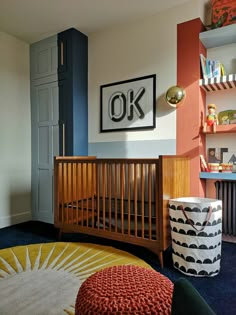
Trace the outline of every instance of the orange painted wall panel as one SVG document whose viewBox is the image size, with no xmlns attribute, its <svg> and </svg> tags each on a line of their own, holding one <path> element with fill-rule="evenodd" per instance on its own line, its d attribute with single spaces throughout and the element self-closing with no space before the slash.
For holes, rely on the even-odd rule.
<svg viewBox="0 0 236 315">
<path fill-rule="evenodd" d="M 185 155 L 189 156 L 191 160 L 190 165 L 190 191 L 192 196 L 204 197 L 206 188 L 205 185 L 205 181 L 199 180 L 200 164 L 200 154 L 205 155 L 205 137 L 201 132 L 202 121 L 204 120 L 205 114 L 205 93 L 199 86 L 199 80 L 201 75 L 200 60 L 200 53 L 206 54 L 206 50 L 199 39 L 199 33 L 203 31 L 204 27 L 200 19 L 199 18 L 179 24 L 177 27 L 177 84 L 183 87 L 186 91 L 186 97 L 183 103 L 177 109 L 177 120 L 176 141 L 177 145 L 176 150 L 177 155 Z"/>
</svg>

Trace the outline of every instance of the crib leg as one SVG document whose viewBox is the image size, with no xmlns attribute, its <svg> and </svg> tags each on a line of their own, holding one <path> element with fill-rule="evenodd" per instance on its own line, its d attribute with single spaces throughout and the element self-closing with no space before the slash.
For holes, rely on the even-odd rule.
<svg viewBox="0 0 236 315">
<path fill-rule="evenodd" d="M 160 250 L 156 248 L 151 247 L 153 248 L 149 248 L 154 254 L 158 256 L 160 263 L 162 269 L 164 266 L 163 254 L 163 250 Z"/>
<path fill-rule="evenodd" d="M 62 236 L 62 229 L 59 229 L 58 238 L 58 240 L 61 240 Z"/>
<path fill-rule="evenodd" d="M 164 266 L 163 259 L 163 251 L 160 251 L 158 255 L 159 257 L 161 268 L 165 267 Z"/>
</svg>

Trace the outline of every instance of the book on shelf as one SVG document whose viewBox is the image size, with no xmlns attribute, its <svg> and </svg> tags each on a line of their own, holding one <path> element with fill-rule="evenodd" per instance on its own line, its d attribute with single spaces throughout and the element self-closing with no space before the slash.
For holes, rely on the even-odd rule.
<svg viewBox="0 0 236 315">
<path fill-rule="evenodd" d="M 200 59 L 202 74 L 203 79 L 205 80 L 213 78 L 219 78 L 224 75 L 225 75 L 225 70 L 223 65 L 220 61 L 216 60 L 212 60 L 208 58 L 207 58 L 202 54 L 200 54 Z"/>
<path fill-rule="evenodd" d="M 203 79 L 207 79 L 208 78 L 207 75 L 206 64 L 206 60 L 207 58 L 202 54 L 200 54 L 200 59 L 202 74 Z"/>
<path fill-rule="evenodd" d="M 205 172 L 209 172 L 209 169 L 205 159 L 203 155 L 200 155 L 201 167 L 202 171 Z"/>
</svg>

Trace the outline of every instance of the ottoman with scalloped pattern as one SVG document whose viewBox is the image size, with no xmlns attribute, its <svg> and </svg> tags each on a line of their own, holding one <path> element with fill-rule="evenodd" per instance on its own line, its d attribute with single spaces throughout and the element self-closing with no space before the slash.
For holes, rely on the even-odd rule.
<svg viewBox="0 0 236 315">
<path fill-rule="evenodd" d="M 118 266 L 109 267 L 97 272 L 88 278 L 81 286 L 77 296 L 75 308 L 75 315 L 107 315 L 111 314 L 118 315 L 132 315 L 136 314 L 149 315 L 166 315 L 171 313 L 171 306 L 173 290 L 173 283 L 166 277 L 155 270 L 133 265 L 122 265 Z"/>
</svg>

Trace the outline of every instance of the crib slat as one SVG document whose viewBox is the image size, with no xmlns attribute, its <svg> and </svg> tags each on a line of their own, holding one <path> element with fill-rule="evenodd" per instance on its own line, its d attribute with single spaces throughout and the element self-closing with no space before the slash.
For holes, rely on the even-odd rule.
<svg viewBox="0 0 236 315">
<path fill-rule="evenodd" d="M 86 192 L 86 173 L 87 163 L 85 163 L 83 162 L 81 166 L 81 180 L 82 184 L 81 189 L 82 189 L 81 194 L 82 194 L 81 199 L 81 219 L 80 223 L 82 226 L 86 226 L 86 198 L 85 200 Z"/>
<path fill-rule="evenodd" d="M 81 175 L 80 173 L 81 181 L 81 218 L 80 223 L 83 227 L 84 223 L 84 198 L 85 192 L 84 194 L 85 188 L 84 184 L 85 186 L 84 173 L 85 163 L 82 162 L 81 165 Z"/>
<path fill-rule="evenodd" d="M 65 167 L 65 187 L 66 187 L 65 191 L 65 195 L 66 209 L 66 223 L 69 223 L 69 219 L 68 206 L 69 198 L 68 200 L 69 194 L 68 196 L 69 190 L 69 185 L 68 170 L 68 164 L 66 164 Z"/>
<path fill-rule="evenodd" d="M 75 220 L 75 213 L 74 215 L 76 207 L 75 188 L 75 174 L 74 170 L 75 166 L 75 162 L 74 164 L 72 160 L 71 167 L 71 198 L 72 202 L 70 211 L 71 213 L 71 218 L 73 225 L 76 221 Z"/>
<path fill-rule="evenodd" d="M 157 239 L 159 239 L 161 234 L 161 227 L 159 224 L 159 220 L 163 220 L 161 218 L 161 217 L 163 214 L 163 205 L 160 201 L 163 195 L 163 191 L 160 190 L 159 184 L 162 178 L 161 179 L 162 174 L 160 174 L 160 170 L 161 166 L 159 164 L 159 160 L 158 160 L 154 170 L 154 176 L 156 179 L 156 180 L 153 188 L 155 199 L 157 195 L 158 197 L 155 203 L 155 217 L 156 235 Z M 164 221 L 161 221 L 161 222 L 162 223 Z"/>
<path fill-rule="evenodd" d="M 83 198 L 83 184 L 82 179 L 83 181 L 82 172 L 82 163 L 79 163 L 78 172 L 77 177 L 78 175 L 78 181 L 77 179 L 78 185 L 78 210 L 76 211 L 77 213 L 77 223 L 78 225 L 82 225 L 83 219 L 82 214 L 83 210 L 83 206 L 82 202 Z"/>
<path fill-rule="evenodd" d="M 144 225 L 144 218 L 145 214 L 144 207 L 144 195 L 145 191 L 144 186 L 145 183 L 144 182 L 145 178 L 144 180 L 144 165 L 143 163 L 139 166 L 141 166 L 141 234 L 144 239 L 145 228 Z"/>
<path fill-rule="evenodd" d="M 56 166 L 55 168 L 54 166 L 54 221 L 57 222 L 62 222 L 62 198 L 63 194 L 62 187 L 62 179 L 61 181 L 62 175 L 62 166 L 60 162 L 58 162 Z"/>
<path fill-rule="evenodd" d="M 109 202 L 108 207 L 108 212 L 109 220 L 108 218 L 109 224 L 109 231 L 111 231 L 112 227 L 111 221 L 112 219 L 112 166 L 114 166 L 110 163 L 107 165 L 109 165 L 108 172 L 108 198 Z"/>
<path fill-rule="evenodd" d="M 68 194 L 67 201 L 68 199 L 67 205 L 68 221 L 70 223 L 72 223 L 71 214 L 71 208 L 73 205 L 73 200 L 71 190 L 72 192 L 72 181 L 71 183 L 72 179 L 71 168 L 71 163 L 68 163 L 68 184 L 69 182 L 68 189 Z"/>
<path fill-rule="evenodd" d="M 117 201 L 117 176 L 118 170 L 117 170 L 119 165 L 117 164 L 115 164 L 115 168 L 114 183 L 114 200 L 115 216 L 115 223 L 114 221 L 115 226 L 115 230 L 116 234 L 118 230 L 118 223 L 117 225 L 118 217 Z"/>
<path fill-rule="evenodd" d="M 62 175 L 62 189 L 63 193 L 62 204 L 62 217 L 63 223 L 66 223 L 67 225 L 66 216 L 66 197 L 67 185 L 66 180 L 67 182 L 66 168 L 64 163 L 63 162 Z"/>
<path fill-rule="evenodd" d="M 89 225 L 89 201 L 88 196 L 89 190 L 88 190 L 89 174 L 89 164 L 87 163 L 85 163 L 85 167 L 86 179 L 85 190 L 86 206 L 85 204 L 86 217 L 85 224 L 87 228 Z"/>
<path fill-rule="evenodd" d="M 121 217 L 121 233 L 124 234 L 124 186 L 125 188 L 124 183 L 124 165 L 122 162 L 121 167 L 121 177 L 120 181 L 121 186 L 120 190 L 121 189 L 121 215 L 120 213 Z"/>
<path fill-rule="evenodd" d="M 97 213 L 98 217 L 97 224 L 97 229 L 100 230 L 100 179 L 99 181 L 100 177 L 100 166 L 98 163 L 97 167 L 96 178 L 98 179 L 97 182 L 97 188 L 96 192 L 97 200 Z"/>
<path fill-rule="evenodd" d="M 75 164 L 75 195 L 76 205 L 75 218 L 75 222 L 78 223 L 79 219 L 79 202 L 80 198 L 79 193 L 79 186 L 80 188 L 79 181 L 80 177 L 78 176 L 80 164 L 76 163 Z"/>
<path fill-rule="evenodd" d="M 103 230 L 105 230 L 106 224 L 105 218 L 106 206 L 106 178 L 107 174 L 106 173 L 107 169 L 107 165 L 108 164 L 104 163 L 102 165 L 102 218 Z"/>
<path fill-rule="evenodd" d="M 128 219 L 127 234 L 130 235 L 130 231 L 131 227 L 130 225 L 131 213 L 131 172 L 133 165 L 134 164 L 128 164 L 128 172 L 127 185 L 128 193 L 127 191 L 128 197 L 128 203 L 127 207 L 128 215 L 127 213 Z"/>
<path fill-rule="evenodd" d="M 54 180 L 54 221 L 56 222 L 60 222 L 60 210 L 59 197 L 59 193 L 60 189 L 59 184 L 60 164 L 58 164 L 58 168 L 57 166 L 55 170 L 54 168 L 54 175 L 53 173 Z M 56 208 L 57 210 L 56 212 L 55 210 Z"/>
<path fill-rule="evenodd" d="M 134 172 L 134 234 L 137 238 L 137 179 L 138 167 L 137 163 L 135 163 Z"/>
<path fill-rule="evenodd" d="M 150 240 L 152 237 L 152 165 L 149 164 L 148 167 L 148 234 Z"/>
</svg>

